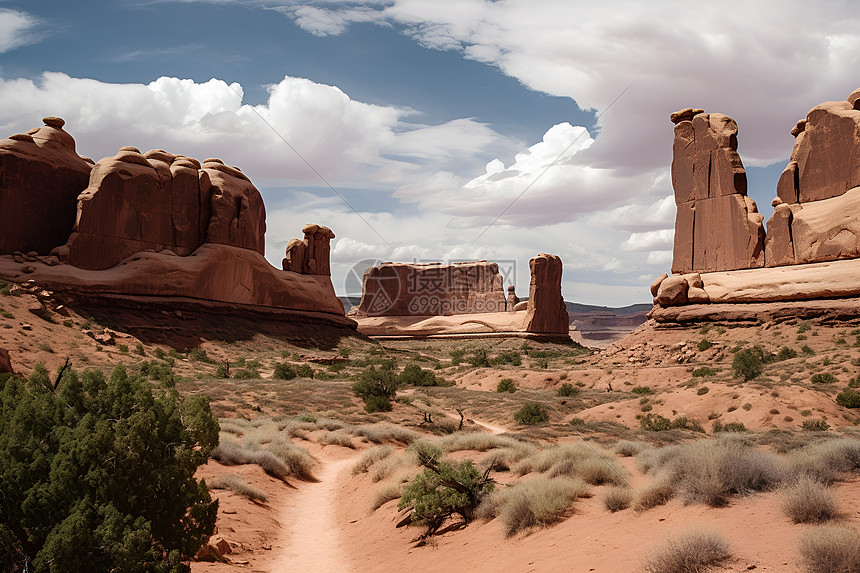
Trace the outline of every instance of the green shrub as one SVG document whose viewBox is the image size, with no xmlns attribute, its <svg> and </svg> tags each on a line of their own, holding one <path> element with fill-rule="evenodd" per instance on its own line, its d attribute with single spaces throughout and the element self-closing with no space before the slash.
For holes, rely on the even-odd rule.
<svg viewBox="0 0 860 573">
<path fill-rule="evenodd" d="M 313 379 L 315 372 L 309 365 L 305 364 L 302 364 L 295 366 L 296 373 L 298 377 L 303 378 L 308 378 Z"/>
<path fill-rule="evenodd" d="M 98 370 L 65 370 L 56 393 L 45 386 L 52 383 L 45 368 L 37 364 L 27 381 L 12 376 L 0 384 L 0 472 L 3 492 L 0 516 L 0 571 L 150 571 L 160 573 L 190 571 L 187 562 L 214 531 L 218 505 L 210 496 L 207 486 L 193 477 L 199 465 L 204 464 L 218 440 L 218 422 L 211 414 L 207 397 L 200 395 L 184 399 L 173 389 L 156 391 L 149 382 L 118 365 L 107 378 Z"/>
<path fill-rule="evenodd" d="M 492 480 L 478 471 L 469 459 L 456 465 L 442 461 L 425 460 L 425 469 L 412 480 L 404 489 L 398 506 L 398 510 L 411 509 L 410 524 L 426 525 L 428 535 L 433 535 L 448 518 L 458 515 L 466 524 L 474 519 L 476 509 L 485 495 L 491 492 L 493 488 Z"/>
<path fill-rule="evenodd" d="M 650 387 L 646 386 L 637 386 L 639 387 L 635 387 L 630 391 L 633 393 L 641 395 L 646 395 L 653 394 L 654 392 Z"/>
<path fill-rule="evenodd" d="M 748 430 L 742 422 L 730 422 L 724 424 L 718 420 L 716 420 L 713 425 L 713 433 L 724 432 L 745 432 Z"/>
<path fill-rule="evenodd" d="M 797 351 L 786 346 L 783 346 L 779 351 L 776 356 L 776 361 L 782 361 L 792 359 L 797 357 Z"/>
<path fill-rule="evenodd" d="M 764 361 L 763 350 L 759 345 L 754 347 L 742 349 L 735 353 L 732 363 L 732 368 L 735 376 L 740 377 L 747 381 L 755 378 L 761 374 L 763 370 Z"/>
<path fill-rule="evenodd" d="M 838 383 L 838 379 L 831 373 L 818 372 L 812 375 L 811 382 L 815 384 L 831 384 Z"/>
<path fill-rule="evenodd" d="M 215 361 L 208 357 L 206 350 L 199 348 L 193 348 L 193 349 L 189 351 L 187 356 L 189 361 L 194 362 L 201 362 L 213 364 Z"/>
<path fill-rule="evenodd" d="M 368 412 L 385 411 L 391 411 L 391 401 L 395 396 L 400 383 L 393 371 L 393 365 L 384 364 L 377 370 L 374 366 L 370 366 L 361 373 L 359 380 L 352 385 L 352 392 L 365 402 L 365 408 Z"/>
<path fill-rule="evenodd" d="M 397 378 L 400 385 L 406 385 L 426 387 L 437 386 L 447 386 L 444 380 L 436 376 L 432 371 L 422 369 L 418 364 L 412 363 L 407 365 Z"/>
<path fill-rule="evenodd" d="M 797 332 L 799 334 L 801 334 L 811 330 L 811 324 L 808 322 L 803 322 L 799 324 Z"/>
<path fill-rule="evenodd" d="M 520 353 L 516 351 L 511 351 L 507 352 L 503 352 L 490 361 L 494 365 L 510 364 L 514 366 L 520 366 L 522 362 Z"/>
<path fill-rule="evenodd" d="M 713 347 L 713 343 L 709 342 L 707 339 L 703 339 L 698 343 L 697 347 L 699 351 L 705 351 Z"/>
<path fill-rule="evenodd" d="M 234 370 L 232 374 L 232 378 L 238 380 L 242 380 L 257 379 L 261 378 L 259 372 L 254 369 L 243 368 Z"/>
<path fill-rule="evenodd" d="M 282 362 L 275 365 L 273 374 L 273 378 L 277 379 L 286 380 L 291 380 L 297 377 L 297 373 L 295 368 L 290 363 Z"/>
<path fill-rule="evenodd" d="M 848 408 L 860 408 L 860 392 L 857 391 L 850 388 L 846 388 L 836 396 L 836 403 L 841 406 Z"/>
<path fill-rule="evenodd" d="M 390 399 L 386 396 L 370 396 L 365 399 L 365 409 L 368 413 L 392 411 L 393 407 Z"/>
<path fill-rule="evenodd" d="M 575 387 L 569 383 L 563 383 L 558 389 L 557 394 L 561 397 L 569 397 L 576 396 L 580 393 L 580 389 Z"/>
<path fill-rule="evenodd" d="M 473 351 L 472 356 L 471 356 L 465 360 L 472 366 L 477 367 L 487 367 L 491 366 L 489 361 L 487 349 L 480 348 Z"/>
<path fill-rule="evenodd" d="M 145 356 L 145 350 L 143 344 L 139 343 L 137 343 L 136 348 L 136 353 L 141 356 Z"/>
<path fill-rule="evenodd" d="M 462 361 L 465 355 L 465 350 L 461 349 L 457 349 L 449 351 L 449 355 L 451 356 L 452 364 L 455 365 L 459 365 Z"/>
<path fill-rule="evenodd" d="M 694 377 L 703 377 L 712 376 L 718 373 L 716 369 L 705 366 L 693 370 L 692 375 Z"/>
<path fill-rule="evenodd" d="M 509 378 L 504 378 L 498 383 L 496 391 L 499 393 L 513 393 L 517 391 L 517 387 L 513 379 Z"/>
<path fill-rule="evenodd" d="M 534 402 L 526 402 L 514 415 L 514 420 L 522 424 L 531 425 L 542 423 L 549 420 L 549 415 L 546 409 L 538 403 Z"/>
<path fill-rule="evenodd" d="M 826 420 L 822 419 L 813 419 L 811 420 L 804 420 L 802 424 L 802 429 L 809 431 L 827 431 L 830 427 Z"/>
<path fill-rule="evenodd" d="M 123 344 L 119 344 L 117 347 L 119 352 L 124 353 L 128 353 L 129 349 L 127 345 Z"/>
<path fill-rule="evenodd" d="M 801 354 L 804 356 L 814 356 L 816 352 L 807 345 L 803 345 L 801 349 Z"/>
<path fill-rule="evenodd" d="M 640 418 L 640 424 L 642 429 L 650 431 L 663 431 L 671 429 L 673 425 L 671 420 L 661 415 L 653 413 L 648 413 Z"/>
</svg>

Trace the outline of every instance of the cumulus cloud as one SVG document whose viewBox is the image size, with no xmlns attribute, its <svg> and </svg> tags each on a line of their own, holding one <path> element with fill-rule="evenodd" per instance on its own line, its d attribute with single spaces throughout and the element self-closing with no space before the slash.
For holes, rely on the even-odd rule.
<svg viewBox="0 0 860 573">
<path fill-rule="evenodd" d="M 41 39 L 41 35 L 36 31 L 41 23 L 40 19 L 26 12 L 17 10 L 0 8 L 0 53 L 4 53 L 25 45 L 37 42 Z"/>
</svg>

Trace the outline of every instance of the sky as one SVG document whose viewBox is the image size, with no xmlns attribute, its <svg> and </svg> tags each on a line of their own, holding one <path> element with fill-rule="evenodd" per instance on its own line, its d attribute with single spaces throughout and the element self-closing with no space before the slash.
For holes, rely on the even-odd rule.
<svg viewBox="0 0 860 573">
<path fill-rule="evenodd" d="M 730 115 L 739 123 L 739 151 L 748 172 L 749 192 L 767 219 L 777 180 L 792 150 L 791 127 L 819 102 L 844 99 L 860 85 L 860 7 L 849 1 L 600 2 L 557 0 L 90 0 L 86 2 L 0 0 L 0 138 L 39 126 L 44 115 L 63 116 L 80 154 L 97 159 L 114 155 L 120 146 L 161 149 L 202 159 L 215 156 L 242 169 L 262 193 L 267 209 L 266 258 L 279 268 L 286 244 L 309 222 L 333 229 L 332 280 L 337 294 L 356 294 L 363 269 L 376 261 L 499 261 L 506 281 L 527 297 L 530 258 L 542 252 L 560 255 L 564 263 L 563 294 L 568 301 L 611 306 L 650 302 L 649 284 L 670 266 L 675 208 L 669 174 L 673 133 L 669 113 L 689 106 Z"/>
</svg>

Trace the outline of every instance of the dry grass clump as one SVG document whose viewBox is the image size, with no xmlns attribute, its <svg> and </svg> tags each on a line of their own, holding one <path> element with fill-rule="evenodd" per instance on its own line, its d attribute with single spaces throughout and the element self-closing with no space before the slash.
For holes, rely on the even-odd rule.
<svg viewBox="0 0 860 573">
<path fill-rule="evenodd" d="M 808 571 L 812 573 L 860 573 L 860 533 L 851 528 L 833 525 L 822 525 L 808 531 L 800 538 L 800 552 L 807 565 Z"/>
<path fill-rule="evenodd" d="M 578 477 L 593 485 L 598 485 L 606 483 L 619 484 L 624 483 L 627 475 L 626 471 L 615 458 L 613 454 L 603 451 L 597 451 L 584 444 L 575 444 L 566 446 L 548 447 L 542 451 L 538 451 L 514 464 L 511 470 L 518 475 L 523 475 L 534 472 L 539 473 L 545 473 L 550 477 L 566 476 L 571 477 Z"/>
<path fill-rule="evenodd" d="M 802 475 L 792 483 L 785 488 L 782 498 L 782 508 L 787 517 L 795 523 L 811 523 L 827 521 L 833 519 L 838 516 L 837 502 L 835 496 L 825 488 L 825 486 L 806 475 Z"/>
<path fill-rule="evenodd" d="M 660 506 L 664 505 L 675 496 L 675 488 L 666 475 L 658 475 L 653 481 L 638 492 L 634 509 L 638 512 L 645 511 Z"/>
<path fill-rule="evenodd" d="M 358 436 L 364 437 L 372 443 L 397 442 L 405 444 L 410 444 L 417 439 L 422 438 L 420 433 L 389 423 L 379 423 L 381 424 L 364 425 L 355 427 L 352 433 Z"/>
<path fill-rule="evenodd" d="M 670 455 L 658 457 L 648 469 L 665 474 L 670 483 L 674 485 L 683 496 L 685 503 L 704 503 L 714 507 L 724 506 L 732 495 L 744 495 L 756 491 L 767 491 L 777 486 L 790 475 L 789 466 L 783 458 L 773 453 L 756 450 L 745 440 L 727 436 L 716 439 L 699 441 L 676 446 Z"/>
<path fill-rule="evenodd" d="M 241 436 L 245 434 L 249 427 L 246 420 L 240 418 L 238 419 L 225 419 L 223 418 L 219 420 L 220 431 L 223 432 L 233 434 L 237 436 Z"/>
<path fill-rule="evenodd" d="M 613 513 L 619 511 L 629 508 L 633 501 L 633 491 L 630 487 L 624 486 L 612 486 L 606 490 L 603 499 L 604 507 L 609 511 Z"/>
<path fill-rule="evenodd" d="M 272 444 L 265 450 L 256 442 L 247 445 L 227 436 L 221 435 L 219 446 L 213 450 L 211 457 L 226 465 L 235 465 L 254 464 L 258 465 L 271 475 L 280 479 L 285 479 L 293 477 L 307 481 L 313 481 L 312 469 L 315 463 L 306 450 L 297 446 L 286 440 L 280 440 Z"/>
<path fill-rule="evenodd" d="M 282 439 L 270 445 L 268 451 L 286 464 L 289 469 L 290 475 L 292 475 L 306 481 L 315 481 L 312 470 L 316 462 L 314 460 L 306 449 L 296 445 L 287 440 Z"/>
<path fill-rule="evenodd" d="M 267 494 L 258 488 L 246 483 L 241 476 L 228 474 L 214 477 L 208 484 L 212 489 L 225 489 L 230 490 L 255 502 L 265 503 L 268 498 Z"/>
<path fill-rule="evenodd" d="M 395 448 L 390 445 L 379 445 L 370 448 L 363 453 L 356 464 L 352 467 L 352 474 L 355 475 L 368 472 L 371 467 L 378 462 L 388 457 L 394 452 Z"/>
<path fill-rule="evenodd" d="M 819 443 L 795 450 L 789 455 L 789 459 L 796 473 L 809 476 L 815 480 L 825 484 L 830 484 L 840 480 L 848 473 L 860 468 L 860 440 L 845 438 L 841 438 Z"/>
<path fill-rule="evenodd" d="M 457 451 L 472 450 L 484 452 L 492 449 L 503 448 L 514 448 L 528 446 L 523 442 L 514 438 L 506 436 L 489 434 L 484 432 L 467 432 L 459 431 L 441 438 L 436 442 L 443 452 L 452 452 Z"/>
<path fill-rule="evenodd" d="M 392 483 L 388 484 L 385 484 L 378 488 L 375 493 L 371 505 L 373 512 L 389 501 L 400 498 L 402 494 L 402 484 L 398 483 Z"/>
<path fill-rule="evenodd" d="M 625 457 L 630 457 L 635 456 L 648 449 L 654 449 L 651 445 L 646 442 L 625 440 L 621 440 L 616 443 L 614 450 L 616 454 Z"/>
<path fill-rule="evenodd" d="M 349 448 L 355 448 L 350 435 L 342 431 L 327 431 L 318 438 L 318 443 L 322 445 L 334 445 Z"/>
<path fill-rule="evenodd" d="M 648 573 L 701 573 L 727 560 L 731 555 L 728 543 L 722 536 L 714 532 L 698 531 L 691 531 L 669 540 L 647 558 L 644 565 L 644 570 Z"/>
<path fill-rule="evenodd" d="M 490 450 L 481 460 L 479 465 L 486 468 L 493 464 L 495 471 L 508 471 L 519 462 L 529 456 L 535 453 L 536 449 L 533 445 L 523 443 L 517 445 Z"/>
<path fill-rule="evenodd" d="M 480 505 L 478 512 L 479 517 L 490 518 L 498 516 L 504 524 L 506 535 L 510 536 L 521 530 L 532 527 L 549 525 L 562 520 L 571 513 L 571 507 L 576 498 L 590 496 L 589 488 L 581 479 L 559 478 L 539 478 L 534 480 L 521 482 L 509 488 L 496 490 Z"/>
</svg>

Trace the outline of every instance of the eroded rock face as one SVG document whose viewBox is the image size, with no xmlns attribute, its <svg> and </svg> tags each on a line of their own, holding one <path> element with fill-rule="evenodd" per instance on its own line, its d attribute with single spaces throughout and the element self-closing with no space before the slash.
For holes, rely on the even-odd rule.
<svg viewBox="0 0 860 573">
<path fill-rule="evenodd" d="M 515 307 L 520 301 L 516 294 L 514 285 L 509 285 L 507 291 L 506 308 L 508 312 L 514 312 Z"/>
<path fill-rule="evenodd" d="M 12 373 L 14 372 L 12 367 L 9 353 L 6 349 L 0 348 L 0 373 Z"/>
<path fill-rule="evenodd" d="M 846 101 L 822 103 L 811 110 L 805 119 L 798 121 L 791 133 L 796 137 L 790 160 L 778 183 L 774 214 L 768 222 L 768 233 L 766 247 L 766 266 L 771 267 L 860 257 L 860 226 L 857 215 L 860 181 L 860 110 L 856 109 L 860 90 L 855 90 Z"/>
<path fill-rule="evenodd" d="M 357 316 L 425 316 L 501 312 L 505 311 L 506 301 L 497 264 L 482 261 L 453 264 L 385 263 L 368 269 L 364 272 L 361 304 L 349 312 Z"/>
<path fill-rule="evenodd" d="M 523 330 L 530 332 L 542 333 L 565 334 L 569 333 L 569 316 L 561 292 L 561 281 L 563 266 L 561 259 L 555 255 L 543 253 L 531 259 L 529 264 L 531 276 L 530 283 L 528 307 Z"/>
<path fill-rule="evenodd" d="M 303 274 L 330 276 L 330 242 L 336 235 L 327 227 L 314 224 L 308 224 L 303 227 L 302 231 L 304 235 L 304 240 L 292 239 L 287 245 L 285 257 L 282 262 L 283 269 Z"/>
<path fill-rule="evenodd" d="M 34 251 L 46 256 L 53 248 L 66 242 L 75 222 L 75 207 L 78 195 L 87 187 L 92 163 L 76 154 L 74 138 L 62 129 L 65 122 L 58 117 L 47 117 L 43 119 L 45 125 L 0 141 L 0 254 L 10 254 L 18 251 L 26 253 Z"/>
<path fill-rule="evenodd" d="M 79 195 L 74 230 L 65 246 L 55 250 L 60 259 L 80 268 L 100 270 L 110 268 L 131 255 L 143 251 L 168 251 L 186 257 L 204 243 L 216 243 L 245 248 L 264 254 L 265 211 L 260 194 L 243 173 L 214 159 L 207 159 L 202 166 L 196 160 L 158 150 L 151 150 L 143 154 L 135 147 L 122 147 L 115 156 L 100 160 L 92 170 L 87 188 Z"/>
<path fill-rule="evenodd" d="M 746 196 L 746 174 L 737 150 L 737 125 L 733 119 L 725 115 L 689 108 L 672 114 L 671 118 L 675 124 L 675 139 L 673 145 L 672 179 L 677 207 L 672 273 L 701 272 L 761 267 L 764 263 L 764 238 L 763 217 L 758 213 L 756 203 Z"/>
</svg>

